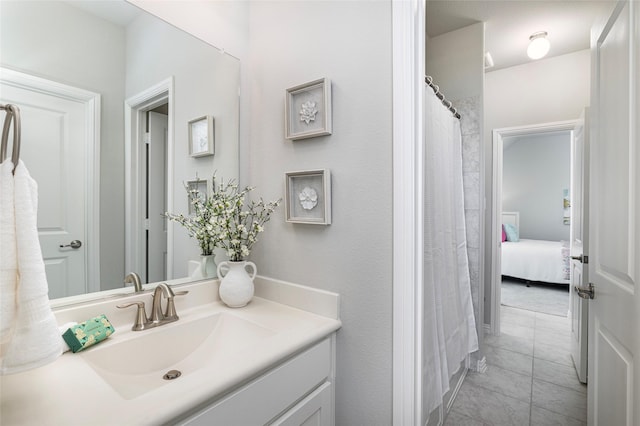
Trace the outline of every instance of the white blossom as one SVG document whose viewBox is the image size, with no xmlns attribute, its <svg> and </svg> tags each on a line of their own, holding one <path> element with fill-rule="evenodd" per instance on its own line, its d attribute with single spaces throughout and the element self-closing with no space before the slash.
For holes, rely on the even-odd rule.
<svg viewBox="0 0 640 426">
<path fill-rule="evenodd" d="M 197 239 L 201 249 L 202 254 L 211 254 L 215 247 L 219 247 L 225 249 L 227 256 L 232 260 L 242 260 L 248 256 L 252 247 L 257 241 L 257 234 L 264 231 L 263 225 L 269 220 L 276 207 L 280 204 L 281 200 L 265 203 L 261 198 L 259 202 L 247 200 L 247 194 L 256 188 L 248 187 L 242 190 L 232 181 L 226 183 L 222 181 L 217 187 L 214 175 L 213 184 L 213 191 L 212 195 L 200 194 L 196 189 L 187 191 L 195 214 L 190 217 L 166 213 L 168 218 L 181 224 L 190 236 Z"/>
</svg>

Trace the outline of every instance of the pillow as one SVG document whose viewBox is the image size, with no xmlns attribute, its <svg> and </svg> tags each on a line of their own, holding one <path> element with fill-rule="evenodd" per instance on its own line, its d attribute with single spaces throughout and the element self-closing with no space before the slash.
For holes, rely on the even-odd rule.
<svg viewBox="0 0 640 426">
<path fill-rule="evenodd" d="M 505 224 L 504 227 L 507 239 L 507 241 L 514 242 L 518 242 L 519 238 L 518 231 L 514 225 L 510 224 Z"/>
<path fill-rule="evenodd" d="M 502 225 L 502 237 L 501 241 L 503 242 L 507 241 L 507 236 L 506 234 L 504 225 Z"/>
</svg>

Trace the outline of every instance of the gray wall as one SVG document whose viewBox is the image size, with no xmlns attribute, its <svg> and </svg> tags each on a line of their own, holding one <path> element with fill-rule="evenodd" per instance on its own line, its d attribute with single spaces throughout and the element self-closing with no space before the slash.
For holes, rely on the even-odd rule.
<svg viewBox="0 0 640 426">
<path fill-rule="evenodd" d="M 520 238 L 558 241 L 563 240 L 568 241 L 570 226 L 563 223 L 563 189 L 570 189 L 570 132 L 563 132 L 559 134 L 541 134 L 519 139 L 504 149 L 503 166 L 502 211 L 520 211 Z"/>
<path fill-rule="evenodd" d="M 483 148 L 484 152 L 485 196 L 486 201 L 484 250 L 485 256 L 485 323 L 490 323 L 491 301 L 491 275 L 492 249 L 491 244 L 492 186 L 488 183 L 492 182 L 492 137 L 491 132 L 495 129 L 567 120 L 578 119 L 584 107 L 589 106 L 590 52 L 586 50 L 560 56 L 535 61 L 522 65 L 485 73 L 484 134 Z"/>
<path fill-rule="evenodd" d="M 284 223 L 284 208 L 277 211 L 251 256 L 261 274 L 340 293 L 342 329 L 337 334 L 336 425 L 391 425 L 392 389 L 392 111 L 391 1 L 261 1 L 251 3 L 250 30 L 249 85 L 242 90 L 250 92 L 250 153 L 242 161 L 249 161 L 249 184 L 257 186 L 256 192 L 268 200 L 284 196 L 284 172 L 320 168 L 330 168 L 332 176 L 333 223 L 329 226 Z M 333 81 L 333 135 L 299 141 L 284 140 L 284 98 L 286 88 L 327 76 Z"/>
<path fill-rule="evenodd" d="M 284 172 L 316 168 L 330 168 L 333 179 L 333 225 L 327 226 L 285 224 L 283 207 L 278 210 L 251 255 L 261 274 L 340 293 L 342 328 L 338 333 L 336 395 L 336 425 L 391 424 L 392 389 L 392 149 L 391 3 L 387 1 L 332 2 L 320 1 L 286 1 L 232 2 L 237 11 L 223 11 L 233 18 L 235 24 L 209 29 L 222 2 L 184 4 L 135 0 L 137 4 L 237 56 L 241 61 L 241 178 L 243 183 L 257 186 L 255 193 L 269 200 L 284 197 Z M 333 108 L 334 130 L 332 135 L 294 142 L 284 139 L 284 97 L 286 88 L 322 77 L 333 79 Z"/>
<path fill-rule="evenodd" d="M 451 100 L 462 99 L 483 94 L 484 48 L 484 23 L 478 23 L 434 37 L 426 39 L 426 72 L 433 77 L 447 98 Z"/>
<path fill-rule="evenodd" d="M 0 40 L 1 62 L 3 66 L 37 76 L 101 94 L 100 205 L 100 285 L 103 290 L 121 286 L 124 273 L 124 181 L 123 120 L 122 107 L 124 99 L 124 52 L 125 34 L 123 28 L 61 2 L 41 1 L 4 1 L 0 4 L 2 15 Z"/>
</svg>

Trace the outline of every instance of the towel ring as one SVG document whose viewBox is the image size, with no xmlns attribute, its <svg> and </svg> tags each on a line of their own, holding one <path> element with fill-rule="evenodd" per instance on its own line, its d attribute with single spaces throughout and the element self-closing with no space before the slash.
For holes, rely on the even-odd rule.
<svg viewBox="0 0 640 426">
<path fill-rule="evenodd" d="M 0 147 L 0 162 L 4 162 L 7 153 L 9 132 L 11 125 L 12 120 L 14 125 L 13 133 L 12 162 L 14 166 L 12 172 L 14 174 L 19 161 L 21 132 L 20 115 L 20 111 L 18 107 L 14 105 L 9 104 L 5 105 L 0 105 L 0 110 L 5 110 L 6 113 L 4 122 Z"/>
</svg>

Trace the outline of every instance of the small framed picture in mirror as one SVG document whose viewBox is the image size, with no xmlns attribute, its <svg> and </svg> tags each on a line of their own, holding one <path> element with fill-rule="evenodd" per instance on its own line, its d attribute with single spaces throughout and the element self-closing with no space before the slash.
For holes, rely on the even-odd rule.
<svg viewBox="0 0 640 426">
<path fill-rule="evenodd" d="M 207 181 L 196 178 L 196 180 L 191 180 L 186 183 L 187 188 L 188 206 L 188 215 L 191 216 L 195 215 L 196 213 L 195 203 L 200 202 L 202 203 L 206 201 L 208 193 Z"/>
<path fill-rule="evenodd" d="M 204 116 L 192 120 L 188 122 L 189 138 L 189 150 L 191 157 L 200 157 L 214 155 L 215 151 L 214 134 L 214 118 L 211 116 Z"/>
</svg>

